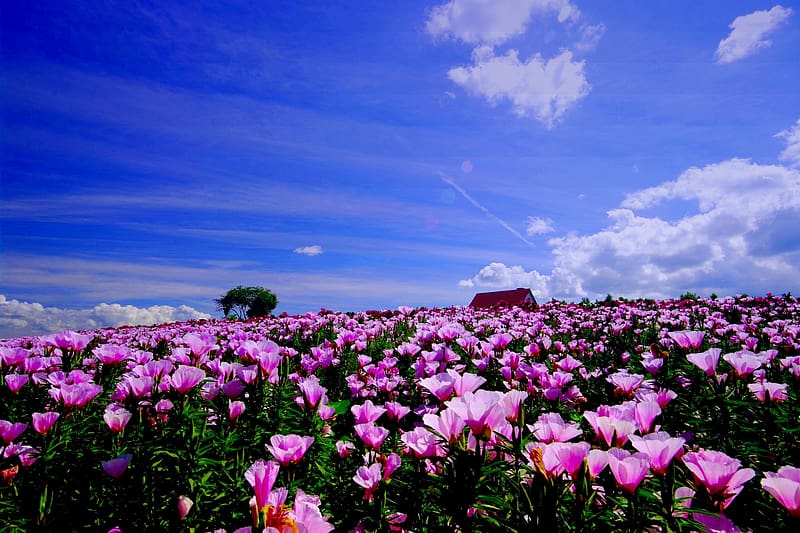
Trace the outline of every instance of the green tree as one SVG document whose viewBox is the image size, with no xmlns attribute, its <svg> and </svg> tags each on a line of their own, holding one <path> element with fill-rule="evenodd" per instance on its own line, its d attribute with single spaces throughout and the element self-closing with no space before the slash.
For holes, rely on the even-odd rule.
<svg viewBox="0 0 800 533">
<path fill-rule="evenodd" d="M 221 310 L 226 317 L 233 313 L 240 319 L 251 318 L 269 315 L 277 305 L 278 301 L 277 296 L 269 290 L 262 287 L 245 287 L 240 285 L 229 290 L 226 294 L 214 300 L 217 304 L 217 308 Z"/>
</svg>

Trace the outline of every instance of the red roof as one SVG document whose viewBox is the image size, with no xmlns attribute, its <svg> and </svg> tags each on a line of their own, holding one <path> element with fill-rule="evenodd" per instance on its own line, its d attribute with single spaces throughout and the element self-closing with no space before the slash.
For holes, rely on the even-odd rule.
<svg viewBox="0 0 800 533">
<path fill-rule="evenodd" d="M 518 289 L 480 293 L 477 293 L 469 304 L 470 307 L 477 308 L 484 308 L 504 306 L 513 306 L 538 305 L 532 292 L 529 288 L 516 288 Z"/>
</svg>

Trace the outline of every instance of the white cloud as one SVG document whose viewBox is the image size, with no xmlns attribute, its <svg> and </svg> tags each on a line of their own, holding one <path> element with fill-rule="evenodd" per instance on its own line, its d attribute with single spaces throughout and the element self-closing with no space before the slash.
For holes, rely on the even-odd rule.
<svg viewBox="0 0 800 533">
<path fill-rule="evenodd" d="M 520 287 L 531 288 L 536 296 L 542 295 L 545 290 L 551 277 L 542 275 L 535 271 L 527 272 L 520 266 L 507 266 L 503 263 L 499 262 L 493 262 L 483 268 L 472 278 L 459 281 L 460 286 L 469 288 L 476 287 L 496 288 L 500 289 L 507 288 L 515 288 Z"/>
<path fill-rule="evenodd" d="M 591 87 L 584 76 L 584 61 L 574 61 L 571 51 L 566 51 L 546 61 L 539 53 L 527 61 L 520 61 L 517 50 L 508 50 L 504 56 L 495 56 L 492 47 L 482 46 L 474 50 L 472 56 L 474 65 L 470 66 L 451 68 L 447 74 L 450 79 L 470 92 L 485 97 L 492 106 L 506 99 L 511 102 L 513 111 L 518 117 L 533 116 L 551 129 L 569 108 L 589 93 Z"/>
<path fill-rule="evenodd" d="M 589 52 L 594 50 L 605 33 L 606 28 L 604 24 L 597 24 L 595 25 L 583 25 L 580 30 L 581 34 L 580 40 L 574 46 L 576 50 L 583 52 Z"/>
<path fill-rule="evenodd" d="M 550 218 L 545 219 L 538 217 L 528 217 L 528 223 L 526 229 L 526 234 L 529 236 L 544 234 L 549 233 L 554 231 L 553 222 Z"/>
<path fill-rule="evenodd" d="M 785 139 L 786 145 L 785 149 L 780 154 L 780 160 L 787 162 L 788 164 L 796 167 L 800 167 L 800 120 L 799 118 L 792 128 L 780 132 L 775 135 L 776 137 Z"/>
<path fill-rule="evenodd" d="M 500 44 L 515 36 L 523 34 L 526 30 L 534 13 L 557 13 L 558 21 L 563 22 L 576 19 L 580 11 L 567 0 L 452 0 L 437 6 L 430 10 L 426 25 L 427 32 L 434 37 L 455 39 L 472 44 Z"/>
<path fill-rule="evenodd" d="M 756 11 L 747 15 L 737 17 L 730 25 L 731 31 L 729 35 L 721 40 L 716 51 L 716 58 L 719 63 L 729 63 L 750 56 L 759 50 L 770 46 L 772 42 L 763 38 L 773 31 L 792 14 L 792 9 L 777 5 L 768 10 Z"/>
<path fill-rule="evenodd" d="M 319 255 L 323 253 L 323 248 L 319 245 L 309 245 L 311 246 L 299 247 L 294 249 L 294 253 L 309 256 L 314 256 Z"/>
<path fill-rule="evenodd" d="M 745 159 L 733 159 L 722 162 L 688 169 L 675 180 L 629 194 L 618 209 L 609 210 L 609 226 L 598 232 L 586 235 L 571 235 L 550 239 L 554 267 L 550 274 L 492 262 L 472 278 L 459 282 L 463 286 L 510 288 L 530 284 L 539 288 L 541 296 L 563 298 L 599 298 L 608 293 L 618 296 L 659 298 L 676 296 L 688 290 L 704 294 L 715 292 L 723 294 L 797 291 L 800 275 L 800 170 L 778 165 L 760 165 Z M 673 221 L 641 212 L 673 200 L 696 202 L 697 209 Z"/>
<path fill-rule="evenodd" d="M 5 337 L 45 334 L 65 330 L 95 329 L 105 327 L 115 327 L 125 325 L 149 325 L 197 319 L 208 319 L 212 316 L 185 305 L 177 307 L 159 305 L 143 308 L 127 305 L 101 303 L 89 309 L 68 309 L 56 307 L 47 307 L 35 302 L 22 302 L 14 299 L 10 300 L 0 293 L 0 330 Z"/>
</svg>

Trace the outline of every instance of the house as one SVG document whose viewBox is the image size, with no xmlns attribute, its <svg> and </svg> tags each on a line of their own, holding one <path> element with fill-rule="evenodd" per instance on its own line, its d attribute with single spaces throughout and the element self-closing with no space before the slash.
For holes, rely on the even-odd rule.
<svg viewBox="0 0 800 533">
<path fill-rule="evenodd" d="M 526 307 L 535 307 L 537 303 L 532 291 L 528 288 L 518 288 L 517 289 L 489 292 L 481 293 L 477 293 L 469 304 L 470 307 L 480 309 L 495 307 L 509 307 L 513 306 Z"/>
</svg>

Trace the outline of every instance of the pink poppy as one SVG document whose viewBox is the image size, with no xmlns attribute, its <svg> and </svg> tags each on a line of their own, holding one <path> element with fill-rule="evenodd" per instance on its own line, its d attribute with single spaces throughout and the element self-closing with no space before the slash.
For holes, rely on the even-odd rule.
<svg viewBox="0 0 800 533">
<path fill-rule="evenodd" d="M 607 454 L 609 468 L 610 468 L 619 487 L 629 494 L 634 494 L 636 490 L 643 480 L 649 469 L 650 461 L 650 457 L 646 454 L 642 453 L 630 454 L 626 451 L 619 448 L 612 448 Z"/>
<path fill-rule="evenodd" d="M 248 469 L 245 473 L 245 478 L 254 490 L 256 509 L 260 512 L 268 503 L 268 499 L 278 475 L 279 467 L 278 463 L 271 461 L 267 462 L 262 459 L 257 459 Z"/>
<path fill-rule="evenodd" d="M 794 517 L 800 517 L 800 468 L 789 466 L 784 466 L 779 469 L 777 473 L 769 472 L 765 472 L 765 477 L 761 482 L 762 488 L 768 492 L 777 499 L 780 504 Z"/>
<path fill-rule="evenodd" d="M 126 453 L 114 459 L 102 462 L 102 467 L 105 472 L 113 478 L 118 479 L 125 473 L 132 457 L 132 455 Z"/>
<path fill-rule="evenodd" d="M 299 463 L 300 461 L 314 441 L 314 437 L 308 436 L 301 436 L 294 434 L 288 435 L 273 435 L 270 439 L 270 444 L 266 446 L 267 448 L 280 465 L 285 467 L 293 463 Z"/>
</svg>

